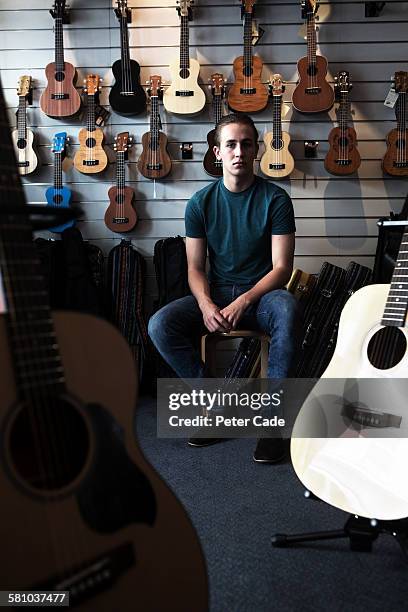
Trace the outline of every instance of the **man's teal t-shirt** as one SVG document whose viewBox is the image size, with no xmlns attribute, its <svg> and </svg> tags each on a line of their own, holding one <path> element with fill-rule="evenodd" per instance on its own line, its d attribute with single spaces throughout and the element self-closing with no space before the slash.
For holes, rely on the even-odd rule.
<svg viewBox="0 0 408 612">
<path fill-rule="evenodd" d="M 209 282 L 232 284 L 254 284 L 272 269 L 271 248 L 271 235 L 295 233 L 294 213 L 291 199 L 283 189 L 260 177 L 256 177 L 250 188 L 238 193 L 231 192 L 225 187 L 222 178 L 199 191 L 187 203 L 185 216 L 186 236 L 194 238 L 206 238 L 208 249 L 210 267 Z"/>
</svg>

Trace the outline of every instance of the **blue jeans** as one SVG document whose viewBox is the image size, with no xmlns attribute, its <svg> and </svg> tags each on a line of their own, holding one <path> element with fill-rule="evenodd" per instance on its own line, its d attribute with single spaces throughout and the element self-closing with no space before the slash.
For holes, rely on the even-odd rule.
<svg viewBox="0 0 408 612">
<path fill-rule="evenodd" d="M 195 297 L 189 296 L 174 301 L 163 307 L 150 318 L 148 329 L 149 335 L 160 354 L 180 378 L 190 378 L 203 377 L 205 372 L 199 349 L 199 338 L 207 331 L 203 322 L 203 317 Z M 259 301 L 248 308 L 239 322 L 238 328 L 262 331 L 271 336 L 267 374 L 269 378 L 280 379 L 293 375 L 292 368 L 299 337 L 300 319 L 297 301 L 289 291 L 279 289 L 266 293 Z M 211 287 L 211 297 L 215 304 L 221 308 L 225 307 L 240 295 L 250 289 L 253 285 L 213 285 Z"/>
</svg>

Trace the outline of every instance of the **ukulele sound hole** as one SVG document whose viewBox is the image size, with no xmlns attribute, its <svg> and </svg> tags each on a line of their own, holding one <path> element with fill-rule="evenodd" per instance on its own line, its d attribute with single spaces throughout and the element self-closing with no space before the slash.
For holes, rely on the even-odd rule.
<svg viewBox="0 0 408 612">
<path fill-rule="evenodd" d="M 397 139 L 396 143 L 396 147 L 399 149 L 404 149 L 405 147 L 405 140 L 403 139 Z"/>
<path fill-rule="evenodd" d="M 91 137 L 86 139 L 86 145 L 88 148 L 92 148 L 95 147 L 96 143 L 96 140 L 93 138 Z"/>
<path fill-rule="evenodd" d="M 308 66 L 307 73 L 310 76 L 314 76 L 316 75 L 318 71 L 317 70 L 317 66 L 311 64 Z"/>
<path fill-rule="evenodd" d="M 26 147 L 26 143 L 27 144 L 25 139 L 18 139 L 17 142 L 17 147 L 20 149 L 24 149 Z"/>
<path fill-rule="evenodd" d="M 190 71 L 186 68 L 184 68 L 180 70 L 179 74 L 180 78 L 186 79 L 189 78 L 190 75 Z"/>
<path fill-rule="evenodd" d="M 340 137 L 338 140 L 338 146 L 343 147 L 348 147 L 348 141 L 347 137 Z"/>
<path fill-rule="evenodd" d="M 14 471 L 22 482 L 31 489 L 39 493 L 56 493 L 70 485 L 79 475 L 84 468 L 89 454 L 90 440 L 87 425 L 79 410 L 67 399 L 57 397 L 39 398 L 37 403 L 21 405 L 10 427 L 8 439 L 8 449 Z"/>
<path fill-rule="evenodd" d="M 123 204 L 125 201 L 125 196 L 122 194 L 118 194 L 115 199 L 116 203 L 121 204 Z"/>
<path fill-rule="evenodd" d="M 375 368 L 384 370 L 389 369 L 397 365 L 405 355 L 407 346 L 406 338 L 403 332 L 397 327 L 382 327 L 371 339 L 368 346 L 367 356 L 370 362 Z"/>
<path fill-rule="evenodd" d="M 253 72 L 252 67 L 250 64 L 249 66 L 245 66 L 243 69 L 243 74 L 246 78 L 247 77 L 251 76 Z"/>
<path fill-rule="evenodd" d="M 55 79 L 57 82 L 61 82 L 65 79 L 65 75 L 64 72 L 60 71 L 59 71 L 55 73 Z"/>
<path fill-rule="evenodd" d="M 275 150 L 279 150 L 282 149 L 283 145 L 283 140 L 281 139 L 275 139 L 272 141 L 272 145 Z"/>
<path fill-rule="evenodd" d="M 53 196 L 53 200 L 54 204 L 58 205 L 62 203 L 63 199 L 63 196 L 59 194 L 57 194 Z"/>
</svg>

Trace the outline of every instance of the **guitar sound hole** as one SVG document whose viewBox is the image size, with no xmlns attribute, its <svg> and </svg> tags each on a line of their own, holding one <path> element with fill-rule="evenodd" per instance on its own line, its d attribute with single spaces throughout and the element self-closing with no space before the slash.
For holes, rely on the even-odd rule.
<svg viewBox="0 0 408 612">
<path fill-rule="evenodd" d="M 397 139 L 396 143 L 396 147 L 399 149 L 404 149 L 406 144 L 404 139 Z"/>
<path fill-rule="evenodd" d="M 17 146 L 19 149 L 23 149 L 25 148 L 27 143 L 25 139 L 18 139 L 17 142 Z"/>
<path fill-rule="evenodd" d="M 315 76 L 317 73 L 318 72 L 317 67 L 316 65 L 309 65 L 307 70 L 307 74 L 310 76 Z"/>
<path fill-rule="evenodd" d="M 63 196 L 59 194 L 57 194 L 53 196 L 53 203 L 57 205 L 61 204 L 63 200 Z"/>
<path fill-rule="evenodd" d="M 86 422 L 77 407 L 66 399 L 55 397 L 43 397 L 32 405 L 22 404 L 9 428 L 8 449 L 13 471 L 24 484 L 40 494 L 51 493 L 57 493 L 69 486 L 80 474 L 83 470 L 88 458 L 90 446 L 90 439 Z"/>
<path fill-rule="evenodd" d="M 382 327 L 371 339 L 368 346 L 367 355 L 370 362 L 375 368 L 383 370 L 389 369 L 397 365 L 403 358 L 406 352 L 407 346 L 406 338 L 403 332 L 397 327 Z"/>
<path fill-rule="evenodd" d="M 93 138 L 91 137 L 86 139 L 86 145 L 88 148 L 92 148 L 95 147 L 96 143 L 96 140 Z"/>
<path fill-rule="evenodd" d="M 190 71 L 186 68 L 184 68 L 180 70 L 179 75 L 181 78 L 186 79 L 190 76 Z"/>
<path fill-rule="evenodd" d="M 125 200 L 125 196 L 122 194 L 118 194 L 115 199 L 116 203 L 123 204 Z"/>
<path fill-rule="evenodd" d="M 64 72 L 60 71 L 55 73 L 55 79 L 57 82 L 61 82 L 65 79 L 65 75 Z"/>
<path fill-rule="evenodd" d="M 275 150 L 277 150 L 282 149 L 283 145 L 283 140 L 281 139 L 275 139 L 272 141 L 272 145 Z"/>
</svg>

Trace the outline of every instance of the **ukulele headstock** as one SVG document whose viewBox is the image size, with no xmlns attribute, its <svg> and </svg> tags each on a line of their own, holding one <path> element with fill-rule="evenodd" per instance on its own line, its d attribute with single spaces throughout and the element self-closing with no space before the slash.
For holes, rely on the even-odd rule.
<svg viewBox="0 0 408 612">
<path fill-rule="evenodd" d="M 394 77 L 394 88 L 397 93 L 407 93 L 408 89 L 408 72 L 402 71 L 396 71 Z"/>
<path fill-rule="evenodd" d="M 124 132 L 120 133 L 116 136 L 114 145 L 114 149 L 116 153 L 127 153 L 127 152 L 132 145 L 133 137 L 129 136 L 129 132 Z"/>
<path fill-rule="evenodd" d="M 116 16 L 119 21 L 123 18 L 125 18 L 127 22 L 127 23 L 131 23 L 131 11 L 128 7 L 127 4 L 127 0 L 117 0 L 117 6 L 114 10 Z"/>
<path fill-rule="evenodd" d="M 61 18 L 63 23 L 69 23 L 68 12 L 68 8 L 66 5 L 66 0 L 55 0 L 53 6 L 49 11 L 53 19 Z"/>
<path fill-rule="evenodd" d="M 32 80 L 31 76 L 25 75 L 23 75 L 19 77 L 19 78 L 17 90 L 17 95 L 20 97 L 27 97 L 30 95 L 32 86 Z"/>
<path fill-rule="evenodd" d="M 215 96 L 223 97 L 225 94 L 225 83 L 223 75 L 219 73 L 215 73 L 211 75 L 211 83 L 210 87 L 211 87 L 212 94 L 215 98 Z"/>
<path fill-rule="evenodd" d="M 319 2 L 319 0 L 301 0 L 302 18 L 305 19 L 309 19 L 314 16 L 315 16 L 318 10 Z"/>
<path fill-rule="evenodd" d="M 53 140 L 52 151 L 54 154 L 63 153 L 65 152 L 66 145 L 67 139 L 67 133 L 65 132 L 55 133 Z"/>
<path fill-rule="evenodd" d="M 340 99 L 342 94 L 348 94 L 352 88 L 352 84 L 350 80 L 350 75 L 348 71 L 340 71 L 334 78 L 335 83 L 334 86 L 335 94 L 337 99 Z"/>
<path fill-rule="evenodd" d="M 274 74 L 271 78 L 269 88 L 271 95 L 276 96 L 282 96 L 285 90 L 285 86 L 283 84 L 283 80 L 281 75 L 279 74 Z"/>
<path fill-rule="evenodd" d="M 154 97 L 161 97 L 162 95 L 162 80 L 161 76 L 157 75 L 152 75 L 147 83 L 148 87 L 148 93 L 151 98 Z"/>
<path fill-rule="evenodd" d="M 95 95 L 101 92 L 101 84 L 102 80 L 99 75 L 93 74 L 89 74 L 84 81 L 84 86 L 83 91 L 88 95 Z"/>
<path fill-rule="evenodd" d="M 177 10 L 179 17 L 188 17 L 188 20 L 192 20 L 192 5 L 194 4 L 194 0 L 177 0 Z"/>
<path fill-rule="evenodd" d="M 256 0 L 242 0 L 242 9 L 244 13 L 250 13 L 250 15 L 253 11 L 254 6 L 256 2 Z"/>
</svg>

